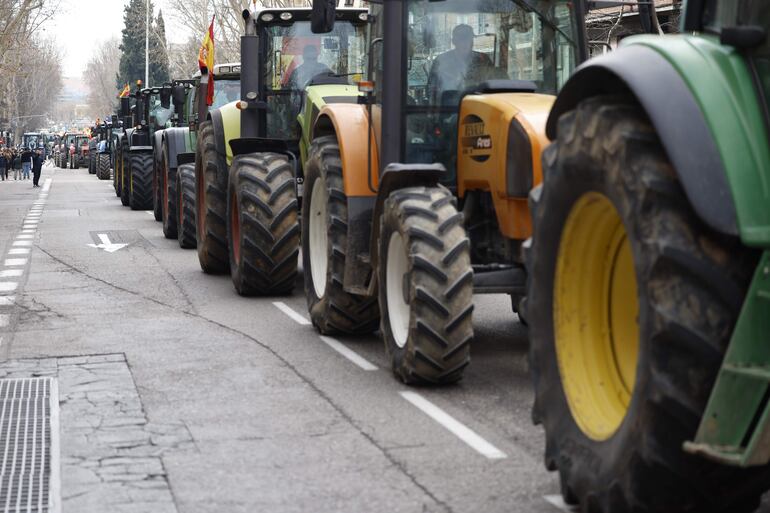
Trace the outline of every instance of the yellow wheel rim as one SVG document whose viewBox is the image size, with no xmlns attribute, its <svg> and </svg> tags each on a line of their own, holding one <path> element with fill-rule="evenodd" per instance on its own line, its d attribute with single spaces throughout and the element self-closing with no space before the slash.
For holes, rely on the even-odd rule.
<svg viewBox="0 0 770 513">
<path fill-rule="evenodd" d="M 583 195 L 574 205 L 567 219 L 560 241 L 554 286 L 554 329 L 556 353 L 563 388 L 574 420 L 587 437 L 600 442 L 610 438 L 621 425 L 630 404 L 636 376 L 639 339 L 637 285 L 632 254 L 626 231 L 616 209 L 607 197 L 594 191 Z"/>
</svg>

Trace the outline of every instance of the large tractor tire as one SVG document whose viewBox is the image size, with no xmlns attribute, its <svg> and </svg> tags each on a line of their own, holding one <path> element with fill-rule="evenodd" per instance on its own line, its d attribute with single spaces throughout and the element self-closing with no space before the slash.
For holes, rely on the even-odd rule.
<svg viewBox="0 0 770 513">
<path fill-rule="evenodd" d="M 683 451 L 683 442 L 694 439 L 759 255 L 742 247 L 738 239 L 715 233 L 693 211 L 656 133 L 639 105 L 623 98 L 602 96 L 588 99 L 559 119 L 557 140 L 544 152 L 544 185 L 531 193 L 534 231 L 529 262 L 528 318 L 530 326 L 530 364 L 535 386 L 534 420 L 545 427 L 547 469 L 559 471 L 565 502 L 580 505 L 580 511 L 595 513 L 645 512 L 747 512 L 756 509 L 763 491 L 770 487 L 770 466 L 748 469 L 723 466 Z"/>
<path fill-rule="evenodd" d="M 152 176 L 153 174 L 153 155 L 150 153 L 136 153 L 131 156 L 129 176 L 130 186 L 130 206 L 131 210 L 150 210 L 153 205 Z"/>
<path fill-rule="evenodd" d="M 159 222 L 163 222 L 162 211 L 163 205 L 162 207 L 163 192 L 161 186 L 162 180 L 161 173 L 165 172 L 165 167 L 162 162 L 163 156 L 162 150 L 161 149 L 160 160 L 153 155 L 152 191 L 153 214 L 156 221 Z"/>
<path fill-rule="evenodd" d="M 286 155 L 271 153 L 256 153 L 235 157 L 230 170 L 228 201 L 228 235 L 231 275 L 236 291 L 243 296 L 291 294 L 297 278 L 300 232 L 295 172 Z"/>
<path fill-rule="evenodd" d="M 131 194 L 129 175 L 130 177 L 130 169 L 134 155 L 129 152 L 127 145 L 124 145 L 122 150 L 121 165 L 121 173 L 119 178 L 121 193 L 121 202 L 123 206 L 129 206 L 130 202 L 130 192 Z"/>
<path fill-rule="evenodd" d="M 343 279 L 346 257 L 345 251 L 347 236 L 347 198 L 344 191 L 339 145 L 334 135 L 316 138 L 311 145 L 305 171 L 305 192 L 302 205 L 302 250 L 305 290 L 311 321 L 322 334 L 362 334 L 374 332 L 378 328 L 380 314 L 376 297 L 371 297 L 349 293 L 343 289 Z"/>
<path fill-rule="evenodd" d="M 194 164 L 182 164 L 177 169 L 175 184 L 175 190 L 177 198 L 177 225 L 178 240 L 180 247 L 184 249 L 195 249 L 197 244 L 196 235 L 196 212 L 195 203 L 196 199 L 195 192 L 196 185 Z"/>
<path fill-rule="evenodd" d="M 227 237 L 227 189 L 228 173 L 225 165 L 221 162 L 216 150 L 215 131 L 211 120 L 201 123 L 198 137 L 195 167 L 196 189 L 195 204 L 197 208 L 196 223 L 197 248 L 200 266 L 206 274 L 224 274 L 229 272 L 229 259 Z"/>
<path fill-rule="evenodd" d="M 169 239 L 178 239 L 177 218 L 177 200 L 178 198 L 176 186 L 176 169 L 171 170 L 168 165 L 168 151 L 167 146 L 164 142 L 161 158 L 161 167 L 158 179 L 158 183 L 161 195 L 160 199 L 161 213 L 161 220 L 163 227 L 164 236 Z"/>
<path fill-rule="evenodd" d="M 97 178 L 101 180 L 109 180 L 111 177 L 110 162 L 110 158 L 109 154 L 102 153 L 97 156 Z"/>
<path fill-rule="evenodd" d="M 115 153 L 115 159 L 113 173 L 113 184 L 116 194 L 119 198 L 122 197 L 122 187 L 121 183 L 122 169 L 123 157 L 122 152 L 119 145 L 117 145 Z"/>
<path fill-rule="evenodd" d="M 96 174 L 96 165 L 94 159 L 90 155 L 88 161 L 89 167 L 89 174 Z"/>
<path fill-rule="evenodd" d="M 381 330 L 394 374 L 406 384 L 445 384 L 459 381 L 470 360 L 470 346 L 473 336 L 472 316 L 473 308 L 473 273 L 470 257 L 470 243 L 463 225 L 463 215 L 457 211 L 451 192 L 442 187 L 413 187 L 394 191 L 386 200 L 381 218 L 377 270 Z"/>
</svg>

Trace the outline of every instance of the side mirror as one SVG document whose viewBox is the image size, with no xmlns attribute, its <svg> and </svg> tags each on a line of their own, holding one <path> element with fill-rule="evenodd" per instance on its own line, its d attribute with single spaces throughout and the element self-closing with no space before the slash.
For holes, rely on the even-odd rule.
<svg viewBox="0 0 770 513">
<path fill-rule="evenodd" d="M 122 117 L 126 117 L 130 115 L 130 99 L 127 97 L 122 97 L 124 98 L 120 98 L 120 116 Z"/>
<path fill-rule="evenodd" d="M 313 33 L 320 34 L 331 32 L 334 28 L 336 13 L 336 0 L 313 0 L 311 18 L 311 29 Z"/>
<path fill-rule="evenodd" d="M 171 90 L 168 86 L 161 89 L 160 93 L 161 107 L 168 110 L 171 106 Z"/>
<path fill-rule="evenodd" d="M 182 105 L 185 103 L 186 95 L 186 90 L 183 84 L 178 84 L 173 87 L 172 93 L 173 103 L 176 105 Z"/>
</svg>

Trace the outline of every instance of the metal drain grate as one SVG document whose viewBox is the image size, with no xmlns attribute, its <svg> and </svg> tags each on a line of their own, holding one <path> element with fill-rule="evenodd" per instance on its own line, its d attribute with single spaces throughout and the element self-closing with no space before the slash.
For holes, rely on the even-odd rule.
<svg viewBox="0 0 770 513">
<path fill-rule="evenodd" d="M 41 513 L 58 511 L 58 477 L 58 394 L 56 381 L 51 378 L 0 379 L 0 513 Z"/>
</svg>

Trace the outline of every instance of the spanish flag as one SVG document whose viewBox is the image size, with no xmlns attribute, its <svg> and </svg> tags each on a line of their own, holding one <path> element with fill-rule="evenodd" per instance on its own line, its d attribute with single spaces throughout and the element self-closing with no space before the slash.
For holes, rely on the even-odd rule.
<svg viewBox="0 0 770 513">
<path fill-rule="evenodd" d="M 128 82 L 120 93 L 119 98 L 121 98 L 128 97 L 130 94 L 130 88 Z"/>
<path fill-rule="evenodd" d="M 215 51 L 214 40 L 214 17 L 212 17 L 211 23 L 201 45 L 198 58 L 200 71 L 202 75 L 209 74 L 208 79 L 207 102 L 209 106 L 213 104 L 214 90 L 213 74 L 214 66 L 214 55 Z"/>
</svg>

